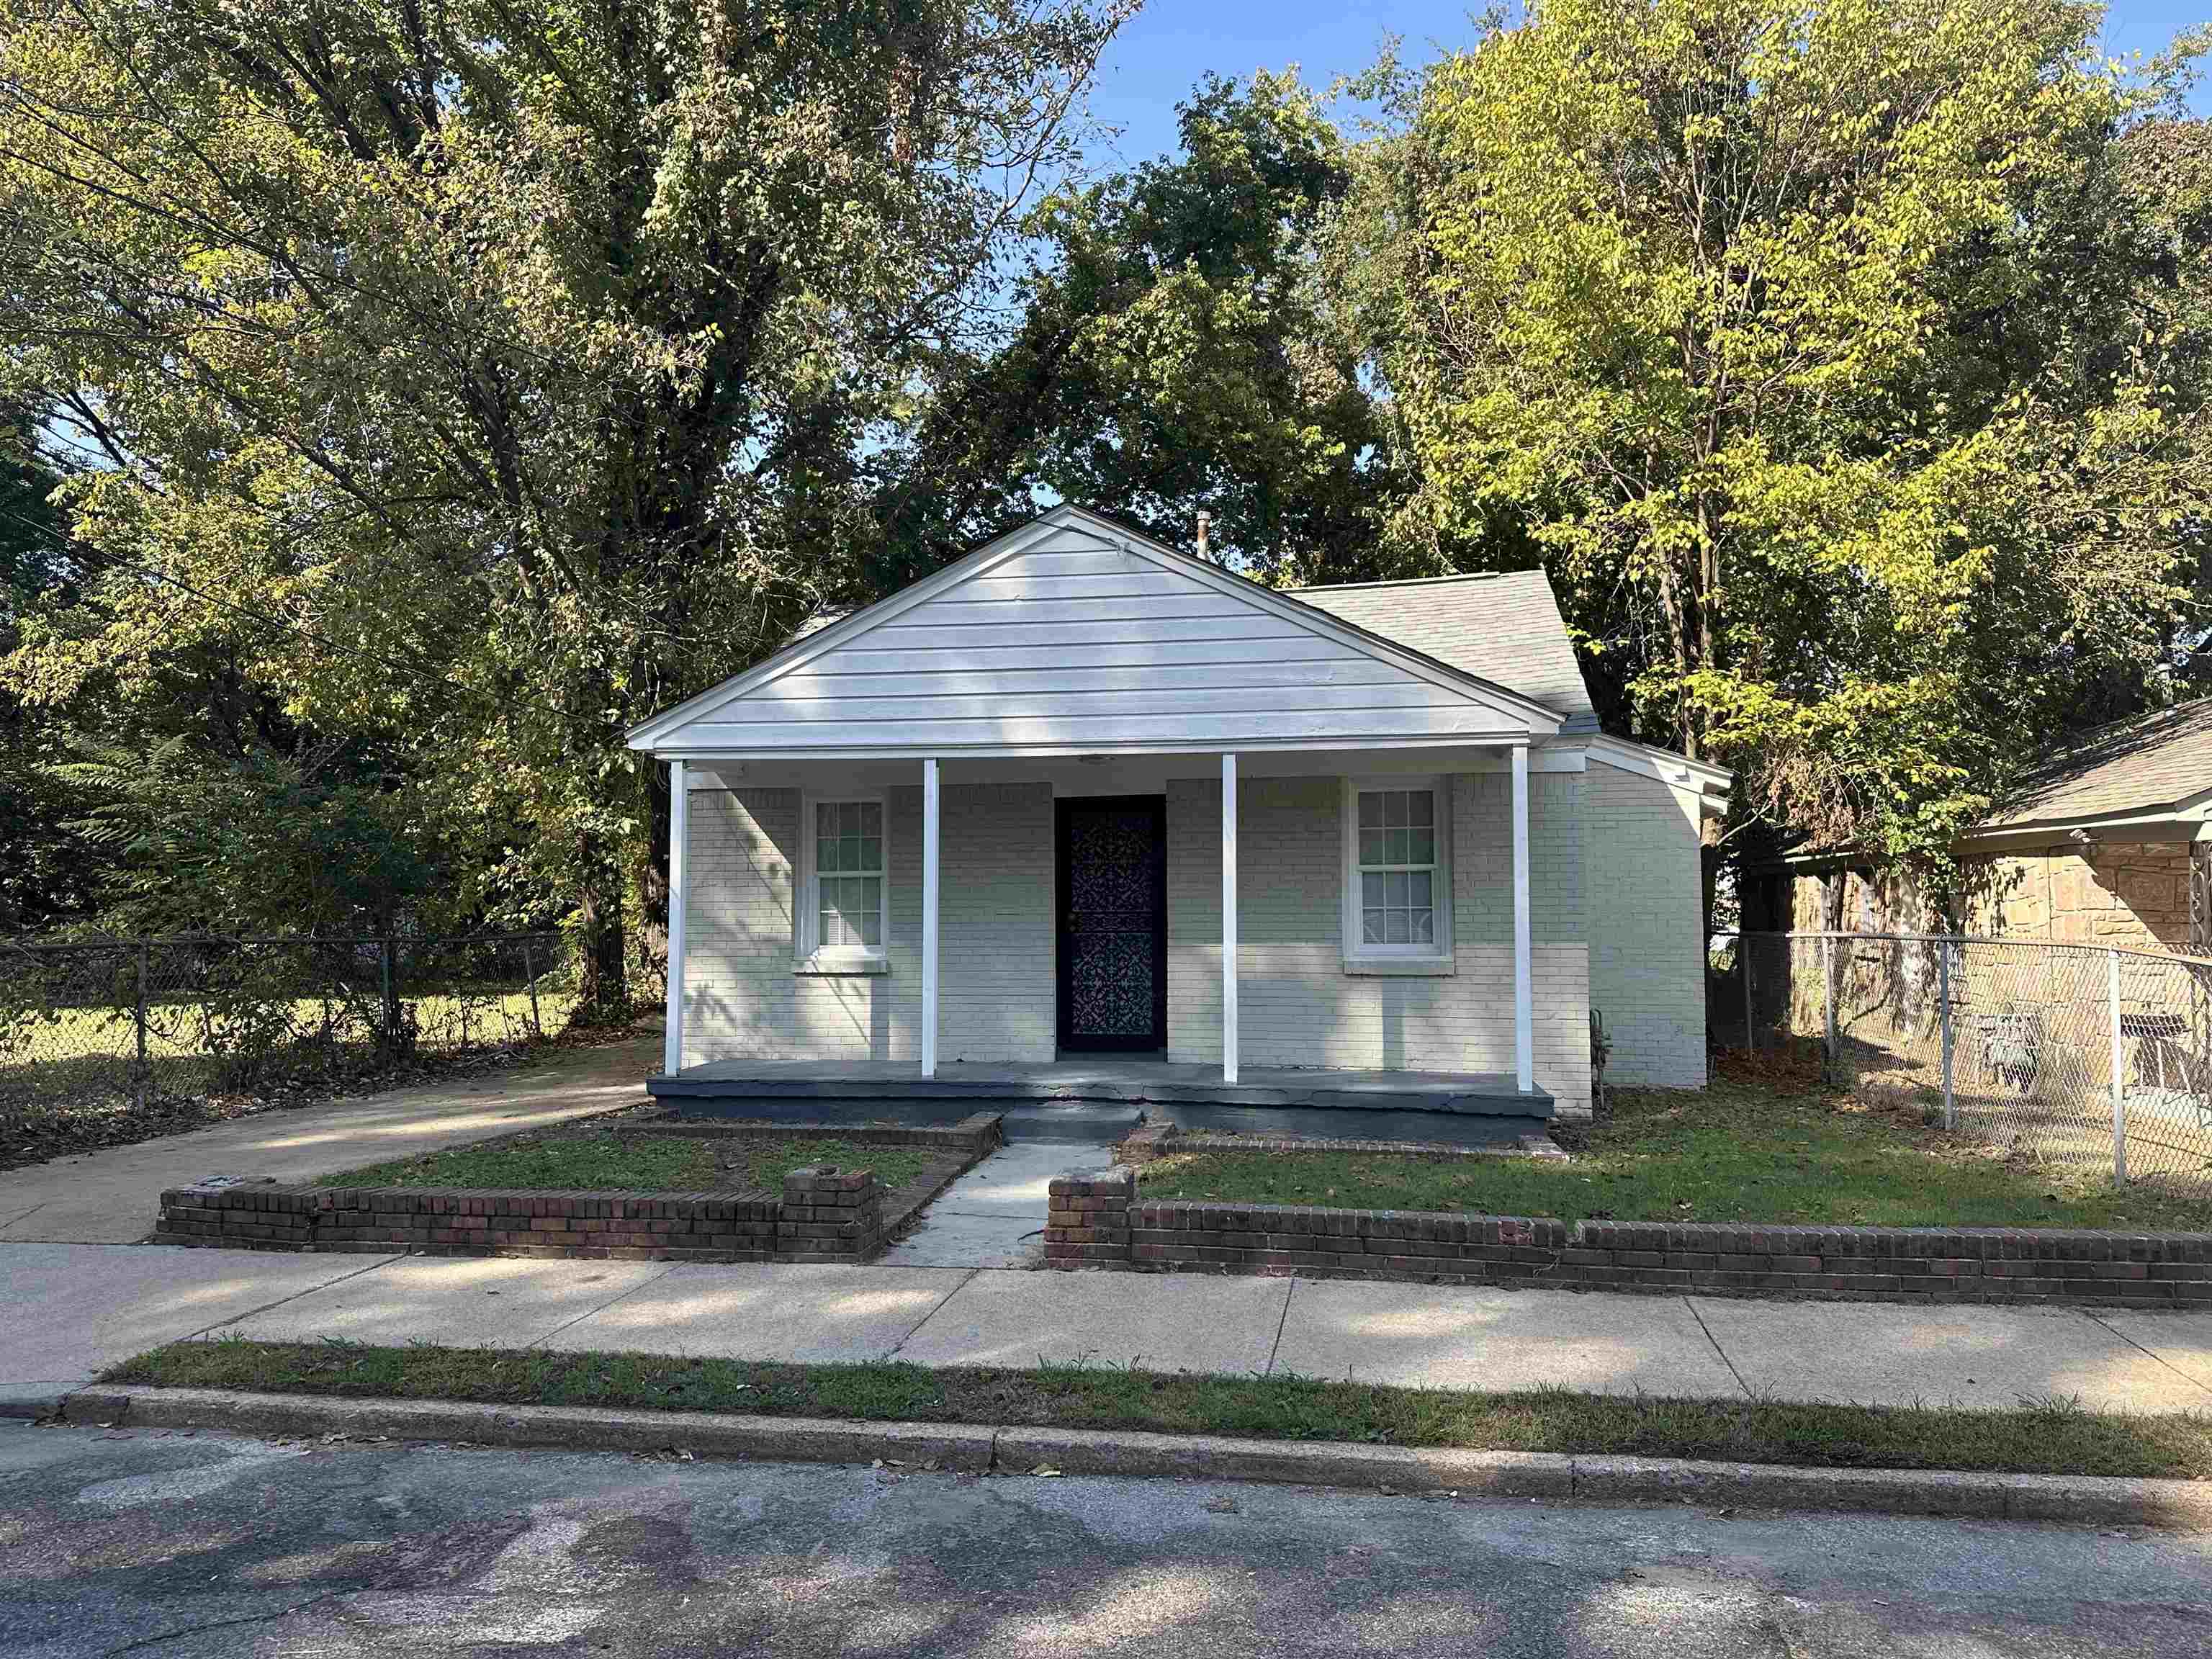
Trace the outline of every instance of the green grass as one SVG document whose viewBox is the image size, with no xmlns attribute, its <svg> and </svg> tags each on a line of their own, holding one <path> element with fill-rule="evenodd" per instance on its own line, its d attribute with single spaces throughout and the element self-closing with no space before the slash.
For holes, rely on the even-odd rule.
<svg viewBox="0 0 2212 1659">
<path fill-rule="evenodd" d="M 2212 1202 L 2145 1183 L 2125 1188 L 2021 1158 L 1999 1158 L 1925 1127 L 1910 1110 L 1881 1109 L 1815 1087 L 1794 1090 L 1788 1080 L 1716 1080 L 1707 1091 L 1627 1091 L 1569 1162 L 1504 1157 L 1440 1163 L 1408 1158 L 1322 1152 L 1294 1155 L 1206 1152 L 1169 1157 L 1139 1171 L 1145 1198 L 1425 1210 L 1617 1219 L 1827 1224 L 2200 1229 L 2212 1224 Z"/>
<path fill-rule="evenodd" d="M 925 1148 L 867 1146 L 839 1139 L 714 1140 L 603 1133 L 537 1138 L 460 1146 L 321 1176 L 315 1184 L 329 1187 L 445 1187 L 521 1189 L 591 1189 L 634 1191 L 693 1191 L 732 1188 L 779 1193 L 785 1171 L 808 1164 L 832 1164 L 846 1169 L 872 1168 L 882 1187 L 895 1190 L 916 1178 L 933 1155 Z"/>
<path fill-rule="evenodd" d="M 343 1396 L 711 1411 L 875 1420 L 1130 1429 L 1271 1439 L 1697 1458 L 1834 1468 L 1923 1468 L 2200 1479 L 2212 1477 L 2212 1415 L 2093 1413 L 2060 1401 L 2013 1410 L 1915 1407 L 1880 1407 L 1590 1395 L 1560 1389 L 1506 1393 L 1413 1389 L 1287 1377 L 1213 1376 L 1089 1368 L 932 1370 L 909 1364 L 801 1365 L 623 1353 L 374 1346 L 348 1343 L 264 1343 L 233 1340 L 179 1342 L 137 1357 L 106 1374 L 111 1382 Z"/>
</svg>

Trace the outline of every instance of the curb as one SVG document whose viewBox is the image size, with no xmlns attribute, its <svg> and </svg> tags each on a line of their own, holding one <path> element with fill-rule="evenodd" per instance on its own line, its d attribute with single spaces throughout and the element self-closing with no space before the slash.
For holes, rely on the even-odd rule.
<svg viewBox="0 0 2212 1659">
<path fill-rule="evenodd" d="M 58 1417 L 77 1425 L 212 1429 L 265 1437 L 326 1436 L 635 1453 L 680 1449 L 707 1458 L 938 1467 L 956 1473 L 1022 1474 L 1044 1467 L 1062 1474 L 1248 1481 L 1586 1504 L 1666 1503 L 2212 1530 L 2212 1481 L 1899 1470 L 1839 1470 L 1655 1458 L 1250 1440 L 1134 1431 L 856 1421 L 599 1408 L 351 1399 L 206 1389 L 112 1386 L 79 1389 L 59 1401 Z"/>
</svg>

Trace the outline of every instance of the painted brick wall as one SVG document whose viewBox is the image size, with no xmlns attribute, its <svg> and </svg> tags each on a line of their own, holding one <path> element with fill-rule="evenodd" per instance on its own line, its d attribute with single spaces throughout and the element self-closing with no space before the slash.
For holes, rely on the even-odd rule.
<svg viewBox="0 0 2212 1659">
<path fill-rule="evenodd" d="M 793 896 L 801 800 L 797 790 L 692 791 L 688 803 L 684 1064 L 733 1057 L 915 1060 L 920 974 L 920 788 L 891 790 L 887 804 L 888 872 L 891 886 L 887 975 L 815 977 L 793 973 Z"/>
<path fill-rule="evenodd" d="M 792 912 L 801 800 L 796 790 L 693 791 L 690 801 L 684 1063 L 732 1057 L 918 1060 L 921 911 L 921 791 L 917 786 L 889 792 L 890 972 L 873 975 L 794 975 Z M 1049 1061 L 1054 1050 L 1053 803 L 1047 784 L 946 789 L 941 800 L 939 1058 Z"/>
<path fill-rule="evenodd" d="M 1049 1063 L 1055 1053 L 1054 808 L 1051 786 L 1037 783 L 947 789 L 942 796 L 939 991 L 939 1058 Z"/>
<path fill-rule="evenodd" d="M 1589 969 L 1590 1005 L 1602 1015 L 1613 1043 L 1607 1080 L 1629 1085 L 1701 1087 L 1706 1083 L 1705 966 L 1703 950 L 1698 826 L 1674 789 L 1657 779 L 1593 761 L 1583 775 L 1587 816 L 1587 899 L 1592 921 Z"/>
<path fill-rule="evenodd" d="M 1455 778 L 1452 799 L 1455 973 L 1448 976 L 1351 976 L 1343 971 L 1340 782 L 1334 779 L 1248 779 L 1239 787 L 1240 1046 L 1246 1064 L 1510 1072 L 1513 1063 L 1510 778 L 1502 772 Z M 1530 781 L 1536 1079 L 1571 1113 L 1588 1109 L 1587 951 L 1583 944 L 1583 859 L 1576 806 L 1582 779 L 1574 774 L 1538 774 Z M 1170 1058 L 1217 1064 L 1220 1057 L 1219 784 L 1207 780 L 1171 784 L 1168 793 Z"/>
</svg>

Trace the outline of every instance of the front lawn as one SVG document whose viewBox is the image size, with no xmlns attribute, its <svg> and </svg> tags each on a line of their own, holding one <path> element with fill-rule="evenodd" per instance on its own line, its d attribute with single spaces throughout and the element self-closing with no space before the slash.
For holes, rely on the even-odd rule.
<svg viewBox="0 0 2212 1659">
<path fill-rule="evenodd" d="M 931 1370 L 904 1363 L 810 1365 L 644 1354 L 228 1340 L 179 1342 L 135 1358 L 106 1374 L 109 1382 L 336 1396 L 701 1411 L 887 1421 L 1128 1429 L 1271 1439 L 1676 1457 L 1835 1468 L 1922 1468 L 2203 1479 L 2212 1476 L 2212 1416 L 2093 1413 L 2059 1401 L 2012 1410 L 1916 1406 L 1887 1407 L 1588 1395 L 1558 1389 L 1498 1393 L 1410 1389 L 1285 1376 L 1220 1376 L 1084 1368 Z"/>
<path fill-rule="evenodd" d="M 438 1187 L 520 1189 L 653 1191 L 740 1191 L 778 1195 L 785 1171 L 803 1166 L 829 1164 L 848 1170 L 870 1168 L 884 1190 L 897 1190 L 917 1178 L 936 1154 L 924 1147 L 866 1145 L 836 1138 L 794 1139 L 629 1135 L 605 1132 L 585 1134 L 548 1133 L 457 1147 L 321 1176 L 315 1184 L 328 1187 Z"/>
<path fill-rule="evenodd" d="M 1707 1091 L 1620 1091 L 1607 1118 L 1574 1135 L 1571 1160 L 1493 1157 L 1454 1161 L 1323 1152 L 1295 1154 L 1208 1152 L 1172 1155 L 1139 1170 L 1142 1198 L 1477 1212 L 1579 1218 L 1827 1224 L 2202 1230 L 2212 1224 L 2212 1202 L 2144 1183 L 2125 1188 L 1965 1143 L 1924 1125 L 1908 1109 L 1880 1108 L 1810 1083 L 1767 1078 L 1716 1080 Z"/>
</svg>

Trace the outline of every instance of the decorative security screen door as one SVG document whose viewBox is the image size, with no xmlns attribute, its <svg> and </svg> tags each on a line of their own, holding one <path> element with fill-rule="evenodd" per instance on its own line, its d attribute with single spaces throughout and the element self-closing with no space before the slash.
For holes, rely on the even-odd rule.
<svg viewBox="0 0 2212 1659">
<path fill-rule="evenodd" d="M 1163 797 L 1073 798 L 1058 802 L 1058 1043 L 1062 1050 L 1161 1050 L 1166 1047 L 1166 970 L 1164 804 Z"/>
</svg>

